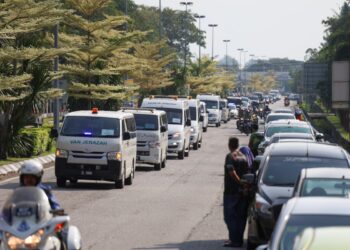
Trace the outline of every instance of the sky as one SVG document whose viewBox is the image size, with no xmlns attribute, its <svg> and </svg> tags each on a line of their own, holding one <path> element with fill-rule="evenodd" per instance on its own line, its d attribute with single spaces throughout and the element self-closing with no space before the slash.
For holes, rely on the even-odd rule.
<svg viewBox="0 0 350 250">
<path fill-rule="evenodd" d="M 186 0 L 194 3 L 189 9 L 194 13 L 207 16 L 202 21 L 201 29 L 206 31 L 206 48 L 202 49 L 202 53 L 211 55 L 212 32 L 207 24 L 219 24 L 214 33 L 214 55 L 220 58 L 224 57 L 226 53 L 226 47 L 223 40 L 228 39 L 232 41 L 228 44 L 228 55 L 239 60 L 240 53 L 236 50 L 243 47 L 247 52 L 242 55 L 241 59 L 243 64 L 245 55 L 245 60 L 248 61 L 253 54 L 255 58 L 266 59 L 275 57 L 303 60 L 305 55 L 305 51 L 309 48 L 318 48 L 323 40 L 325 28 L 321 21 L 337 13 L 345 0 Z M 174 9 L 184 10 L 184 6 L 180 5 L 180 0 L 162 0 L 162 6 Z M 142 4 L 150 6 L 159 6 L 159 0 L 133 0 L 137 4 Z M 192 53 L 196 56 L 198 55 L 198 46 L 191 46 Z"/>
</svg>

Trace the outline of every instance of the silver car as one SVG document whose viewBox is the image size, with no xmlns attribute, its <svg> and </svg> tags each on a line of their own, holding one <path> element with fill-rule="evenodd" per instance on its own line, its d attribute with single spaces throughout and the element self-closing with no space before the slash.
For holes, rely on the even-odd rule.
<svg viewBox="0 0 350 250">
<path fill-rule="evenodd" d="M 294 198 L 289 200 L 284 206 L 274 229 L 272 236 L 268 245 L 260 246 L 259 245 L 258 250 L 268 249 L 271 250 L 277 250 L 281 249 L 286 250 L 292 250 L 296 237 L 305 229 L 310 227 L 314 228 L 331 227 L 341 227 L 350 225 L 350 200 L 341 198 L 311 197 L 302 197 L 300 198 Z"/>
</svg>

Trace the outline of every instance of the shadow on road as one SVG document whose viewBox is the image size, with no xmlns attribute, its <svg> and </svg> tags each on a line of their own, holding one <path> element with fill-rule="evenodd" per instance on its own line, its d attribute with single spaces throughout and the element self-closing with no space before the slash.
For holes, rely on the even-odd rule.
<svg viewBox="0 0 350 250">
<path fill-rule="evenodd" d="M 159 249 L 169 249 L 190 250 L 216 250 L 229 249 L 227 248 L 222 246 L 224 242 L 223 240 L 198 240 L 196 241 L 188 241 L 180 243 L 171 243 L 142 248 L 132 248 L 135 250 L 140 250 Z M 228 248 L 231 249 L 245 249 L 243 248 Z"/>
</svg>

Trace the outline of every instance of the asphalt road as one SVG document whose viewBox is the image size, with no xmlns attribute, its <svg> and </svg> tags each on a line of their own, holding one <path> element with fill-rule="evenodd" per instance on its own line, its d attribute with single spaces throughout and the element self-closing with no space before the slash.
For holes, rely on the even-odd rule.
<svg viewBox="0 0 350 250">
<path fill-rule="evenodd" d="M 71 217 L 72 224 L 77 225 L 81 231 L 84 249 L 175 249 L 186 250 L 190 249 L 207 250 L 224 249 L 222 245 L 227 236 L 227 230 L 223 221 L 222 206 L 224 158 L 228 151 L 227 146 L 227 141 L 230 136 L 239 136 L 242 145 L 247 144 L 249 137 L 240 133 L 236 130 L 235 121 L 231 120 L 228 124 L 224 124 L 219 128 L 210 127 L 207 133 L 203 134 L 203 147 L 197 151 L 190 151 L 190 156 L 184 160 L 168 159 L 167 167 L 159 172 L 148 166 L 138 167 L 133 186 L 127 186 L 122 190 L 114 189 L 113 183 L 103 182 L 81 182 L 63 189 L 56 188 L 54 173 L 52 168 L 45 171 L 44 182 L 54 187 L 53 191 L 62 206 Z M 18 184 L 18 178 L 0 183 L 0 205 L 4 203 L 7 196 Z"/>
</svg>

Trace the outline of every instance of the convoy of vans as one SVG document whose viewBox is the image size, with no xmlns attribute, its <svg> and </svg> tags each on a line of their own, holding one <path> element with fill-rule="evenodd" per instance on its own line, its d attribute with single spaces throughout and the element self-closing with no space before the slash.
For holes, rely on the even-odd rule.
<svg viewBox="0 0 350 250">
<path fill-rule="evenodd" d="M 228 122 L 227 100 L 221 98 L 217 95 L 206 94 L 198 95 L 196 100 L 190 97 L 174 96 L 152 96 L 143 100 L 140 108 L 126 107 L 118 111 L 101 111 L 94 107 L 91 111 L 77 111 L 66 114 L 60 131 L 53 130 L 51 135 L 57 138 L 55 169 L 56 180 L 59 187 L 65 187 L 68 181 L 74 184 L 81 180 L 100 180 L 114 182 L 116 188 L 122 189 L 126 185 L 132 185 L 135 172 L 136 164 L 150 164 L 158 171 L 165 167 L 168 154 L 174 154 L 181 160 L 189 156 L 190 149 L 197 150 L 201 147 L 203 139 L 203 132 L 206 132 L 209 124 L 214 124 L 217 128 L 223 122 Z"/>
</svg>

